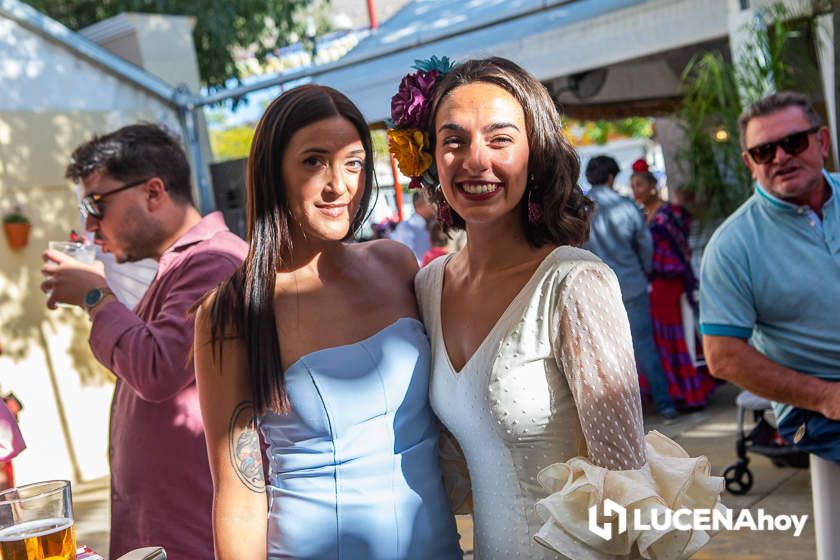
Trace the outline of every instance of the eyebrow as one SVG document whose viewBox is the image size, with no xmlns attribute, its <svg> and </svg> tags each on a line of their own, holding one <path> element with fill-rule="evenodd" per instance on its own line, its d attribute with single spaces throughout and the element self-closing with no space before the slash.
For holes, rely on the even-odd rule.
<svg viewBox="0 0 840 560">
<path fill-rule="evenodd" d="M 307 147 L 300 151 L 300 155 L 309 154 L 317 154 L 321 155 L 330 154 L 331 150 L 321 147 Z M 357 148 L 348 152 L 352 155 L 356 155 L 358 154 L 365 155 L 365 151 L 364 148 Z"/>
<path fill-rule="evenodd" d="M 515 124 L 507 122 L 496 122 L 485 126 L 482 130 L 486 133 L 502 129 L 511 128 L 518 132 L 522 132 Z M 464 132 L 467 130 L 462 126 L 455 123 L 450 123 L 446 122 L 439 127 L 438 132 L 445 130 L 449 130 L 457 132 Z"/>
</svg>

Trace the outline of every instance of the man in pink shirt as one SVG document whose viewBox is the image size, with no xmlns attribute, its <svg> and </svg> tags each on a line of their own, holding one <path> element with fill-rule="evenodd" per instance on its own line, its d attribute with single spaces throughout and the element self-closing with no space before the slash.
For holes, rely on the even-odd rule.
<svg viewBox="0 0 840 560">
<path fill-rule="evenodd" d="M 96 233 L 96 243 L 121 263 L 151 257 L 159 262 L 158 272 L 142 300 L 131 310 L 115 299 L 99 266 L 88 266 L 55 251 L 45 251 L 42 290 L 48 293 L 47 307 L 66 302 L 85 308 L 93 322 L 89 339 L 95 357 L 117 376 L 110 423 L 111 501 L 111 557 L 117 557 L 137 547 L 162 545 L 172 560 L 201 560 L 214 558 L 211 515 L 212 487 L 191 353 L 194 323 L 188 311 L 202 296 L 234 272 L 247 253 L 247 244 L 228 230 L 219 211 L 202 218 L 192 203 L 189 166 L 180 143 L 165 130 L 153 124 L 136 124 L 93 139 L 75 149 L 66 176 L 82 185 L 82 207 L 86 229 Z"/>
</svg>

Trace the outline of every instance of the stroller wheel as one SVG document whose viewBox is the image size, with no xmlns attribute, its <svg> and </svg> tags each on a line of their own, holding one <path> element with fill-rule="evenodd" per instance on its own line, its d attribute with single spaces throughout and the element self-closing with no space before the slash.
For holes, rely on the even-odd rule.
<svg viewBox="0 0 840 560">
<path fill-rule="evenodd" d="M 737 463 L 726 468 L 723 474 L 726 488 L 729 492 L 735 495 L 743 495 L 749 492 L 753 484 L 753 476 L 750 470 L 744 465 Z"/>
</svg>

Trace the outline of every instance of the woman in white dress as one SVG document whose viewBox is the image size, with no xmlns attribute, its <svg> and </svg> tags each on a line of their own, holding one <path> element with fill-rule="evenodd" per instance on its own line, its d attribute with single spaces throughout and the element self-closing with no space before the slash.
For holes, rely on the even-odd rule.
<svg viewBox="0 0 840 560">
<path fill-rule="evenodd" d="M 418 64 L 418 72 L 405 78 L 392 104 L 395 129 L 389 132 L 392 151 L 415 185 L 422 183 L 439 207 L 438 217 L 447 228 L 467 231 L 467 244 L 457 253 L 434 261 L 416 275 L 415 287 L 434 356 L 430 392 L 433 409 L 463 450 L 470 480 L 450 490 L 454 506 L 460 511 L 473 506 L 476 559 L 548 558 L 603 559 L 622 557 L 688 558 L 709 539 L 704 531 L 626 531 L 606 540 L 588 529 L 588 509 L 609 499 L 646 517 L 652 510 L 717 507 L 723 479 L 710 476 L 706 457 L 690 458 L 681 447 L 656 431 L 645 437 L 629 326 L 614 273 L 593 254 L 575 247 L 586 240 L 592 204 L 578 187 L 579 160 L 562 133 L 559 114 L 547 91 L 535 78 L 510 61 L 494 58 L 468 61 L 451 69 L 446 59 Z"/>
</svg>

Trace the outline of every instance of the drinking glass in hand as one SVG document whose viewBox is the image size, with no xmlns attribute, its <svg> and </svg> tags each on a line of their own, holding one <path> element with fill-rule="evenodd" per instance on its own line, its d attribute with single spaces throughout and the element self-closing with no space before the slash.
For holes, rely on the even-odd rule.
<svg viewBox="0 0 840 560">
<path fill-rule="evenodd" d="M 85 264 L 91 265 L 95 263 L 96 251 L 94 245 L 71 241 L 49 241 L 48 245 L 49 249 L 63 253 Z M 76 306 L 63 303 L 57 303 L 57 306 L 71 308 Z"/>
<path fill-rule="evenodd" d="M 94 245 L 70 241 L 49 241 L 48 246 L 50 250 L 59 251 L 85 264 L 94 264 L 96 253 Z"/>
<path fill-rule="evenodd" d="M 0 492 L 0 560 L 74 560 L 76 550 L 75 533 L 73 521 L 71 490 L 69 481 L 47 481 L 21 486 Z"/>
</svg>

